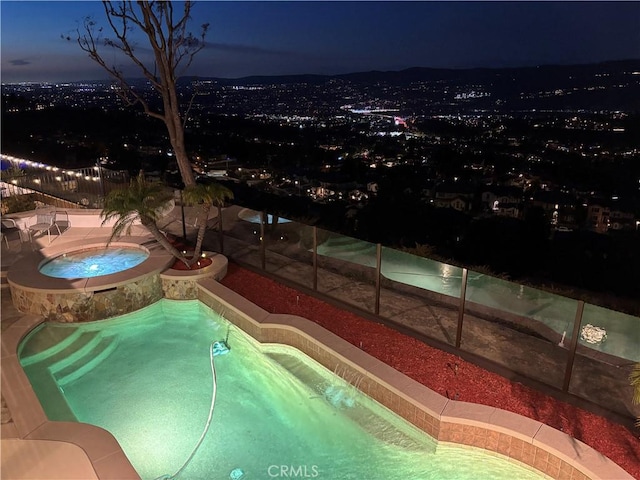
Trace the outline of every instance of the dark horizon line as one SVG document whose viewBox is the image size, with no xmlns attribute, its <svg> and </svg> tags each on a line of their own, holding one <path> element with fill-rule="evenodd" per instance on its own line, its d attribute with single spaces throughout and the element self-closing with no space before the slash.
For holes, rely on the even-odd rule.
<svg viewBox="0 0 640 480">
<path fill-rule="evenodd" d="M 246 75 L 238 77 L 230 77 L 195 75 L 185 75 L 177 77 L 178 81 L 182 79 L 217 79 L 227 81 L 238 81 L 246 79 L 259 78 L 311 77 L 322 78 L 331 78 L 376 73 L 398 73 L 421 70 L 428 71 L 456 72 L 473 71 L 501 71 L 528 70 L 542 68 L 565 68 L 591 66 L 636 62 L 640 62 L 640 58 L 633 58 L 575 63 L 556 63 L 503 67 L 421 67 L 417 66 L 398 69 L 375 69 L 343 73 L 330 74 L 312 73 L 282 74 L 260 74 Z M 106 77 L 102 79 L 65 80 L 30 81 L 1 82 L 2 85 L 23 84 L 80 83 L 87 82 L 91 83 L 98 82 L 104 82 L 113 80 L 112 78 Z M 146 80 L 146 77 L 128 77 L 128 80 Z"/>
</svg>

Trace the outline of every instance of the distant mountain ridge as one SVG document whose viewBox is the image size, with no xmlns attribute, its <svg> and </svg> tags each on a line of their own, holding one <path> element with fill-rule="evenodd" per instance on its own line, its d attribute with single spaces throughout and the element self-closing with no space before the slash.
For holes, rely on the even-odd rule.
<svg viewBox="0 0 640 480">
<path fill-rule="evenodd" d="M 457 81 L 483 80 L 508 75 L 520 79 L 525 76 L 531 79 L 536 77 L 547 78 L 551 75 L 565 77 L 567 73 L 585 75 L 600 73 L 619 73 L 626 70 L 640 71 L 640 59 L 629 59 L 588 64 L 568 65 L 546 65 L 526 67 L 450 69 L 423 67 L 414 67 L 396 71 L 384 71 L 376 70 L 333 75 L 309 74 L 265 76 L 249 76 L 238 78 L 200 77 L 182 77 L 181 81 L 203 80 L 216 82 L 222 85 L 236 86 L 245 85 L 290 84 L 297 83 L 320 84 L 335 80 L 343 80 L 358 83 L 369 83 L 384 82 L 398 85 L 421 81 Z"/>
<path fill-rule="evenodd" d="M 315 111 L 319 108 L 339 108 L 346 104 L 368 104 L 377 100 L 390 105 L 402 105 L 403 115 L 442 114 L 487 111 L 513 112 L 518 111 L 620 111 L 634 113 L 640 112 L 640 58 L 578 65 L 548 65 L 512 68 L 489 68 L 449 69 L 416 67 L 395 71 L 371 71 L 332 75 L 307 74 L 268 76 L 250 76 L 232 79 L 228 78 L 193 76 L 180 78 L 178 82 L 181 90 L 188 93 L 196 82 L 210 82 L 208 89 L 218 89 L 234 87 L 266 87 L 263 95 L 251 92 L 252 100 L 268 111 L 278 111 L 279 100 L 268 86 L 287 86 L 291 101 L 295 103 L 295 94 L 306 100 L 305 111 Z M 148 80 L 141 78 L 128 78 L 128 83 L 141 90 L 150 89 Z M 90 82 L 108 87 L 110 80 Z M 201 102 L 216 102 L 214 95 L 208 101 L 202 98 Z M 87 82 L 68 82 L 73 85 Z M 314 97 L 319 104 L 311 104 Z"/>
</svg>

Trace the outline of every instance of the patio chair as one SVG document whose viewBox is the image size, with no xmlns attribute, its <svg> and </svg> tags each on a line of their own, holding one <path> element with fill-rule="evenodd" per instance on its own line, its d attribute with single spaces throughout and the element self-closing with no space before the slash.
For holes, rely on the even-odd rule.
<svg viewBox="0 0 640 480">
<path fill-rule="evenodd" d="M 68 213 L 67 211 L 60 210 L 56 210 L 55 215 L 55 222 L 60 232 L 64 232 L 70 228 L 70 223 Z"/>
<path fill-rule="evenodd" d="M 14 219 L 6 218 L 1 220 L 0 224 L 1 226 L 1 236 L 4 240 L 8 248 L 10 248 L 9 241 L 11 237 L 16 238 L 22 243 L 22 231 L 18 226 Z"/>
<path fill-rule="evenodd" d="M 60 229 L 56 222 L 56 213 L 54 209 L 39 212 L 36 208 L 36 219 L 35 223 L 29 226 L 29 230 L 31 241 L 35 235 L 36 236 L 47 232 L 49 245 L 51 242 L 51 231 L 54 227 L 58 232 L 59 236 L 61 233 Z"/>
</svg>

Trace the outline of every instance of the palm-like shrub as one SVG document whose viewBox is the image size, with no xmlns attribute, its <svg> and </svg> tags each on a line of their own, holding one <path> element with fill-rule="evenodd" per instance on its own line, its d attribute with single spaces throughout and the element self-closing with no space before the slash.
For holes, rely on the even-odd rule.
<svg viewBox="0 0 640 480">
<path fill-rule="evenodd" d="M 194 254 L 190 261 L 192 264 L 197 261 L 202 249 L 202 245 L 207 226 L 207 221 L 211 207 L 214 206 L 218 208 L 218 222 L 221 222 L 222 208 L 227 200 L 233 199 L 233 192 L 223 185 L 217 182 L 213 182 L 205 184 L 198 184 L 188 187 L 184 190 L 183 197 L 186 203 L 193 205 L 200 205 L 200 211 L 197 218 L 200 220 L 194 252 Z M 223 239 L 221 234 L 220 239 Z"/>
<path fill-rule="evenodd" d="M 101 213 L 103 220 L 102 225 L 112 220 L 116 219 L 109 242 L 122 235 L 131 233 L 131 228 L 137 220 L 146 227 L 155 239 L 176 258 L 189 265 L 187 260 L 182 253 L 173 246 L 157 226 L 159 214 L 169 201 L 173 198 L 173 194 L 158 182 L 147 182 L 142 171 L 138 176 L 131 180 L 128 188 L 112 190 L 108 194 L 105 199 L 104 207 Z"/>
</svg>

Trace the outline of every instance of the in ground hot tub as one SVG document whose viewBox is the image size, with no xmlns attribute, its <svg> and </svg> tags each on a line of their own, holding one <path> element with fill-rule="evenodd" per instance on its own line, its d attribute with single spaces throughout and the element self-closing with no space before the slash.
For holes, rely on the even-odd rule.
<svg viewBox="0 0 640 480">
<path fill-rule="evenodd" d="M 163 297 L 162 282 L 159 274 L 173 264 L 174 258 L 158 244 L 147 237 L 121 237 L 118 241 L 109 243 L 109 237 L 79 240 L 43 249 L 15 262 L 11 267 L 7 275 L 14 305 L 21 312 L 42 315 L 48 320 L 71 322 L 100 320 L 131 312 L 152 304 Z"/>
<path fill-rule="evenodd" d="M 100 247 L 67 252 L 45 261 L 39 268 L 40 273 L 51 277 L 68 279 L 77 278 L 90 278 L 117 273 L 134 267 L 145 261 L 149 256 L 149 251 L 138 247 L 122 246 L 100 246 Z"/>
</svg>

